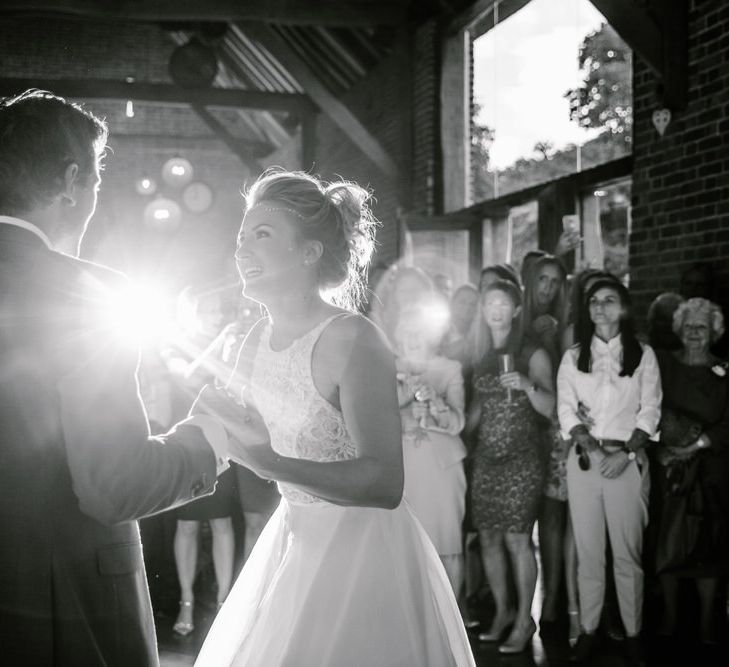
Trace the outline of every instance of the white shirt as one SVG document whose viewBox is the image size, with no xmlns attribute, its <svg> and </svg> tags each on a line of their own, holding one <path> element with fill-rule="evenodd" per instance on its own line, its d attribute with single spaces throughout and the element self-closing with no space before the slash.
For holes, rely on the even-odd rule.
<svg viewBox="0 0 729 667">
<path fill-rule="evenodd" d="M 557 375 L 557 407 L 562 436 L 567 439 L 572 428 L 581 423 L 577 413 L 580 402 L 589 409 L 589 415 L 595 422 L 589 433 L 597 439 L 611 439 L 627 441 L 635 429 L 639 428 L 655 440 L 659 421 L 662 392 L 659 370 L 655 354 L 650 346 L 641 345 L 643 352 L 640 363 L 631 377 L 620 377 L 623 349 L 619 335 L 606 342 L 594 335 L 591 343 L 592 371 L 588 374 L 577 370 L 579 347 L 573 347 L 565 352 Z"/>
<path fill-rule="evenodd" d="M 27 230 L 39 237 L 49 249 L 54 249 L 47 235 L 39 228 L 35 225 L 24 220 L 10 216 L 0 215 L 0 224 L 7 224 L 22 228 Z"/>
</svg>

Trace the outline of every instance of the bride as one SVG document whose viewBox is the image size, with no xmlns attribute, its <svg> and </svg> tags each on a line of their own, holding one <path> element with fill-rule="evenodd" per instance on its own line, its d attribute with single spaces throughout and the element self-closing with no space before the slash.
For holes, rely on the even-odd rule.
<svg viewBox="0 0 729 667">
<path fill-rule="evenodd" d="M 247 296 L 264 303 L 271 317 L 256 324 L 243 345 L 233 386 L 249 409 L 245 422 L 236 424 L 235 435 L 248 444 L 242 463 L 260 476 L 277 481 L 283 499 L 262 534 L 209 633 L 195 664 L 199 667 L 230 665 L 257 667 L 438 667 L 475 665 L 456 602 L 437 553 L 406 504 L 402 503 L 403 467 L 394 360 L 382 333 L 367 319 L 331 302 L 351 307 L 360 291 L 373 246 L 375 222 L 367 206 L 368 192 L 350 182 L 326 184 L 305 173 L 276 171 L 263 174 L 246 195 L 246 211 L 238 238 L 236 258 Z"/>
</svg>

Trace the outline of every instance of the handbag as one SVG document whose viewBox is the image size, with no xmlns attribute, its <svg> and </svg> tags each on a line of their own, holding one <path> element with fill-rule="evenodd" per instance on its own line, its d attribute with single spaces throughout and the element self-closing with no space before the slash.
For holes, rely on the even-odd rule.
<svg viewBox="0 0 729 667">
<path fill-rule="evenodd" d="M 705 555 L 705 532 L 707 519 L 704 513 L 705 501 L 699 477 L 700 458 L 694 458 L 685 465 L 680 485 L 668 484 L 661 500 L 662 506 L 657 538 L 655 561 L 656 573 L 669 573 L 673 570 L 699 563 Z"/>
<path fill-rule="evenodd" d="M 701 423 L 683 413 L 677 411 L 671 408 L 663 407 L 659 426 L 661 442 L 662 445 L 674 448 L 683 448 L 693 443 L 700 435 L 703 429 Z"/>
</svg>

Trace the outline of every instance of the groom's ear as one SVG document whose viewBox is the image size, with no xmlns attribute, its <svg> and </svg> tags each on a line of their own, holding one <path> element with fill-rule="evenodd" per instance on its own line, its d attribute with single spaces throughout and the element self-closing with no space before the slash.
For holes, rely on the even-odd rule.
<svg viewBox="0 0 729 667">
<path fill-rule="evenodd" d="M 62 188 L 59 194 L 62 202 L 63 203 L 70 206 L 75 206 L 76 202 L 79 176 L 79 169 L 78 164 L 74 163 L 69 164 L 64 173 L 63 179 Z"/>
</svg>

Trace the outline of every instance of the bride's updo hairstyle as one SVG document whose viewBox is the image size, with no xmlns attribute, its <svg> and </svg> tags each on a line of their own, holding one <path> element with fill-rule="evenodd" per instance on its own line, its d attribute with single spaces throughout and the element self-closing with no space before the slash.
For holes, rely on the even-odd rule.
<svg viewBox="0 0 729 667">
<path fill-rule="evenodd" d="M 299 226 L 302 240 L 315 240 L 321 243 L 323 250 L 319 263 L 319 286 L 335 304 L 354 310 L 363 301 L 367 279 L 367 271 L 374 247 L 375 228 L 378 224 L 369 208 L 370 192 L 354 183 L 343 181 L 327 183 L 307 173 L 278 170 L 268 170 L 256 181 L 245 196 L 247 212 L 258 206 L 288 212 Z"/>
</svg>

